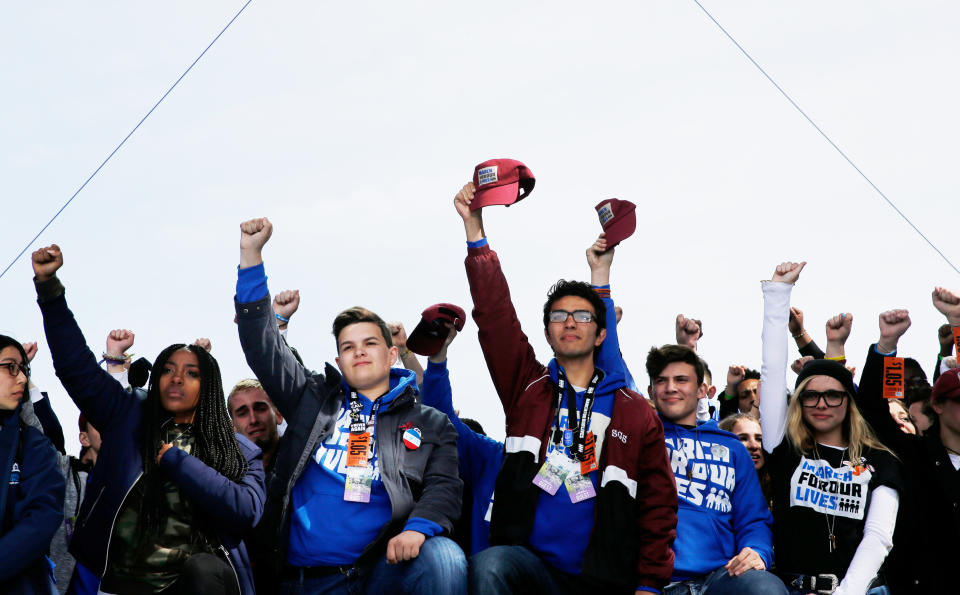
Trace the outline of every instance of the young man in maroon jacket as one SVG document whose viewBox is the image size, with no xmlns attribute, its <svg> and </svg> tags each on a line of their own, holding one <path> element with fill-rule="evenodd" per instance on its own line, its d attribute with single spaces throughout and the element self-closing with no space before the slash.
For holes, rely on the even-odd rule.
<svg viewBox="0 0 960 595">
<path fill-rule="evenodd" d="M 504 459 L 496 484 L 491 523 L 491 547 L 470 559 L 470 591 L 481 593 L 597 593 L 659 593 L 672 574 L 677 504 L 676 490 L 664 447 L 662 427 L 654 411 L 641 396 L 624 388 L 623 368 L 603 370 L 593 362 L 607 336 L 608 319 L 615 326 L 614 308 L 609 296 L 609 269 L 613 254 L 601 239 L 588 254 L 594 284 L 560 281 L 551 290 L 544 308 L 544 334 L 555 355 L 546 367 L 537 361 L 527 337 L 522 333 L 497 256 L 486 243 L 480 210 L 469 209 L 476 191 L 470 182 L 455 196 L 455 206 L 464 221 L 468 244 L 467 269 L 481 345 L 492 378 L 505 410 L 507 431 Z"/>
</svg>

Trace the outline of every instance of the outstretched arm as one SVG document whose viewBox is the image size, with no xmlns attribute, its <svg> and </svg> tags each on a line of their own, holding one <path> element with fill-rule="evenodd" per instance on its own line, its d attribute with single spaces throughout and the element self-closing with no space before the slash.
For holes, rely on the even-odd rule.
<svg viewBox="0 0 960 595">
<path fill-rule="evenodd" d="M 787 410 L 787 399 L 786 373 L 788 356 L 787 337 L 790 296 L 794 285 L 806 263 L 784 262 L 777 267 L 770 281 L 763 282 L 762 287 L 764 299 L 764 314 L 762 336 L 762 361 L 760 391 L 760 407 L 764 450 L 771 452 L 783 441 Z"/>
<path fill-rule="evenodd" d="M 121 384 L 99 366 L 95 357 L 88 347 L 81 331 L 72 313 L 67 306 L 64 294 L 64 288 L 55 273 L 63 266 L 63 254 L 58 246 L 53 245 L 34 251 L 32 258 L 35 275 L 34 279 L 48 344 L 50 349 L 56 373 L 62 384 L 81 412 L 101 431 L 107 430 L 124 419 L 125 414 L 130 407 L 136 406 L 136 399 L 130 399 Z"/>
</svg>

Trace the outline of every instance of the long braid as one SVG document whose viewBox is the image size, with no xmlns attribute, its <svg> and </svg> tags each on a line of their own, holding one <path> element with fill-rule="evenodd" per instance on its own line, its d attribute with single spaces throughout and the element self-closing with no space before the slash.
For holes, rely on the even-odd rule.
<svg viewBox="0 0 960 595">
<path fill-rule="evenodd" d="M 163 350 L 158 356 L 154 364 L 144 410 L 141 431 L 141 448 L 144 476 L 144 494 L 141 504 L 138 527 L 140 534 L 158 535 L 161 529 L 160 512 L 164 478 L 158 467 L 156 459 L 162 444 L 161 428 L 171 415 L 162 408 L 160 396 L 159 380 L 166 362 L 175 351 L 185 348 L 196 355 L 200 369 L 201 385 L 194 421 L 195 444 L 192 454 L 208 466 L 235 482 L 240 482 L 248 470 L 248 462 L 241 452 L 227 412 L 219 367 L 215 359 L 202 348 L 195 345 L 175 344 Z M 201 537 L 195 529 L 194 538 Z M 199 520 L 201 525 L 207 525 Z"/>
</svg>

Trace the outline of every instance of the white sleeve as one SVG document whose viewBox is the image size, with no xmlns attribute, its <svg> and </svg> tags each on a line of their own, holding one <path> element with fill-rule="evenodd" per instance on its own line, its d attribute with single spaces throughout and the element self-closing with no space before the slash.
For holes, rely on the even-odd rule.
<svg viewBox="0 0 960 595">
<path fill-rule="evenodd" d="M 122 385 L 124 389 L 129 388 L 130 384 L 128 378 L 128 370 L 125 369 L 121 372 L 107 372 Z"/>
<path fill-rule="evenodd" d="M 762 287 L 764 302 L 764 314 L 762 330 L 762 360 L 760 390 L 760 411 L 764 450 L 771 453 L 783 440 L 787 414 L 787 395 L 786 377 L 788 350 L 788 327 L 790 300 L 793 284 L 769 281 L 762 281 Z"/>
<path fill-rule="evenodd" d="M 940 374 L 944 374 L 945 373 L 952 368 L 947 364 L 947 359 L 949 358 L 941 358 L 940 365 Z"/>
<path fill-rule="evenodd" d="M 38 386 L 34 386 L 29 389 L 30 402 L 35 403 L 43 399 L 43 395 L 41 390 Z"/>
<path fill-rule="evenodd" d="M 866 519 L 863 537 L 848 568 L 844 578 L 834 593 L 838 595 L 860 595 L 865 594 L 870 583 L 876 575 L 892 546 L 898 508 L 899 496 L 897 491 L 887 486 L 880 486 L 874 490 Z"/>
</svg>

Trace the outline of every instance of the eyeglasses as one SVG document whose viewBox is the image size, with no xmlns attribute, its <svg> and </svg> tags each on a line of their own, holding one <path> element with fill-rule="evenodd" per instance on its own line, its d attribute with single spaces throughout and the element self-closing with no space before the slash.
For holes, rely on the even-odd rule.
<svg viewBox="0 0 960 595">
<path fill-rule="evenodd" d="M 803 407 L 813 408 L 818 406 L 822 398 L 828 408 L 838 407 L 842 405 L 844 399 L 848 394 L 844 391 L 836 390 L 818 391 L 806 390 L 799 395 L 800 402 Z"/>
<path fill-rule="evenodd" d="M 17 377 L 20 372 L 23 372 L 24 375 L 29 378 L 30 374 L 30 369 L 29 365 L 24 364 L 15 362 L 3 362 L 5 363 L 0 363 L 0 367 L 6 368 L 11 377 Z"/>
<path fill-rule="evenodd" d="M 569 316 L 572 316 L 575 322 L 580 323 L 588 323 L 594 321 L 594 315 L 592 312 L 585 310 L 576 310 L 571 312 L 564 310 L 552 310 L 549 314 L 548 320 L 552 323 L 563 323 L 567 321 Z"/>
</svg>

